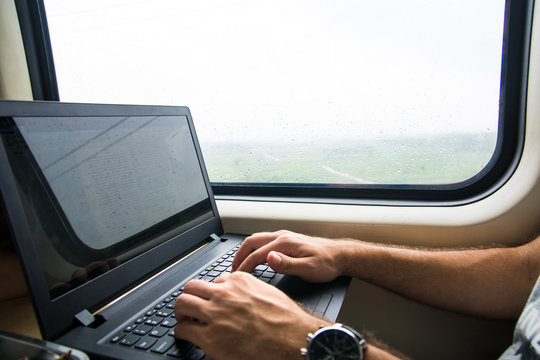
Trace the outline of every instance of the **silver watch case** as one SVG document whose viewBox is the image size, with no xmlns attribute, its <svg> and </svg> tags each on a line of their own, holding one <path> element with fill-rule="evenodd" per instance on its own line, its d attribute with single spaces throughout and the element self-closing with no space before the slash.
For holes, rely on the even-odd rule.
<svg viewBox="0 0 540 360">
<path fill-rule="evenodd" d="M 310 360 L 330 359 L 332 355 L 341 357 L 342 359 L 345 354 L 346 358 L 363 360 L 365 350 L 367 346 L 365 338 L 355 330 L 339 323 L 329 326 L 321 326 L 321 328 L 314 333 L 309 333 L 307 337 L 308 346 L 301 349 L 301 355 Z M 331 348 L 323 344 L 323 338 L 327 338 L 330 337 L 334 340 Z M 315 348 L 322 348 L 325 355 L 323 356 L 316 356 L 315 354 L 322 351 Z M 343 346 L 347 346 L 347 348 L 342 348 Z M 346 351 L 348 352 L 346 354 L 342 353 Z M 352 348 L 350 344 L 354 344 Z"/>
</svg>

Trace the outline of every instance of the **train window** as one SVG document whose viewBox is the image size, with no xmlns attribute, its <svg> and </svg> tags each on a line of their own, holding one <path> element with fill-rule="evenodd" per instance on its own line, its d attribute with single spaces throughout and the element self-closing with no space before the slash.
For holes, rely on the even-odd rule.
<svg viewBox="0 0 540 360">
<path fill-rule="evenodd" d="M 518 122 L 518 109 L 511 114 L 506 95 L 507 58 L 519 56 L 505 53 L 512 31 L 509 6 L 520 1 L 502 0 L 387 1 L 325 0 L 220 1 L 137 0 L 44 0 L 59 95 L 61 101 L 185 105 L 191 107 L 210 177 L 218 194 L 306 196 L 353 198 L 379 198 L 392 191 L 404 200 L 417 199 L 432 191 L 459 192 L 482 180 L 499 161 L 508 122 Z M 523 23 L 526 10 L 514 21 Z M 452 194 L 446 201 L 464 196 Z"/>
</svg>

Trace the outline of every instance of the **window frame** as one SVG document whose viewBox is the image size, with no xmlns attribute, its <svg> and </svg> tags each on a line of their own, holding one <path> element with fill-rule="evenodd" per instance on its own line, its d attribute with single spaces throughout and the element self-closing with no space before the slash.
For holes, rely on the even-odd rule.
<svg viewBox="0 0 540 360">
<path fill-rule="evenodd" d="M 506 0 L 504 21 L 500 92 L 500 101 L 497 140 L 494 152 L 488 164 L 476 175 L 464 181 L 451 184 L 420 185 L 360 184 L 276 183 L 211 182 L 217 199 L 290 202 L 408 206 L 455 206 L 474 202 L 484 198 L 498 190 L 512 175 L 519 163 L 524 143 L 526 115 L 529 58 L 534 0 Z M 34 99 L 56 101 L 60 100 L 54 65 L 52 50 L 43 0 L 15 0 L 26 52 Z"/>
<path fill-rule="evenodd" d="M 31 85 L 33 100 L 60 101 L 56 75 L 54 64 L 51 44 L 44 4 L 42 0 L 32 0 L 28 1 L 20 0 L 15 0 L 15 4 L 22 36 Z"/>
</svg>

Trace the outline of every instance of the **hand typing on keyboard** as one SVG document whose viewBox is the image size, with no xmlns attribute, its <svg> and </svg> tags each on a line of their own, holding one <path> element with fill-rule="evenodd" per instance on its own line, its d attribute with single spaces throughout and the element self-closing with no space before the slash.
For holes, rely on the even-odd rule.
<svg viewBox="0 0 540 360">
<path fill-rule="evenodd" d="M 246 238 L 242 244 L 200 274 L 199 279 L 192 280 L 185 285 L 182 294 L 177 298 L 174 309 L 178 324 L 175 330 L 175 336 L 195 344 L 214 360 L 237 359 L 297 359 L 300 353 L 299 349 L 305 346 L 307 333 L 316 331 L 321 325 L 329 325 L 328 321 L 321 319 L 306 312 L 296 303 L 280 290 L 257 279 L 269 282 L 275 276 L 275 272 L 296 275 L 308 281 L 317 282 L 325 282 L 335 279 L 343 271 L 335 241 L 319 238 L 314 238 L 288 231 L 280 231 L 272 233 L 258 233 Z M 215 271 L 226 267 L 221 275 Z"/>
<path fill-rule="evenodd" d="M 257 233 L 245 239 L 242 245 L 238 250 L 232 264 L 232 271 L 241 271 L 250 272 L 260 264 L 267 263 L 274 270 L 279 273 L 299 276 L 304 280 L 312 282 L 324 282 L 331 281 L 345 272 L 342 268 L 343 264 L 339 259 L 340 241 L 311 237 L 289 231 L 283 231 Z"/>
<path fill-rule="evenodd" d="M 321 325 L 329 323 L 306 312 L 296 303 L 280 290 L 257 279 L 250 274 L 243 272 L 235 272 L 217 278 L 212 282 L 196 279 L 189 282 L 184 286 L 183 293 L 177 298 L 174 309 L 176 319 L 178 324 L 175 330 L 175 336 L 188 341 L 198 346 L 214 360 L 227 359 L 294 359 L 298 358 L 300 348 L 305 346 L 305 337 L 307 333 L 315 331 Z"/>
</svg>

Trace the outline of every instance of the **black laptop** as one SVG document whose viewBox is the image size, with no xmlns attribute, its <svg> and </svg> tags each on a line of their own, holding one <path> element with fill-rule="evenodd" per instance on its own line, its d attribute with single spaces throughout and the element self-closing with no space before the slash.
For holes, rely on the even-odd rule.
<svg viewBox="0 0 540 360">
<path fill-rule="evenodd" d="M 245 235 L 224 233 L 189 110 L 185 107 L 81 104 L 48 102 L 0 101 L 0 187 L 4 208 L 12 228 L 13 238 L 25 273 L 43 338 L 84 351 L 94 356 L 121 359 L 201 359 L 206 357 L 202 350 L 186 342 L 174 339 L 175 320 L 173 306 L 185 283 L 194 278 L 211 281 L 229 271 L 233 258 Z M 340 278 L 326 284 L 309 284 L 295 277 L 277 274 L 265 264 L 252 271 L 254 276 L 283 290 L 313 312 L 335 321 L 344 298 L 350 278 Z"/>
</svg>

